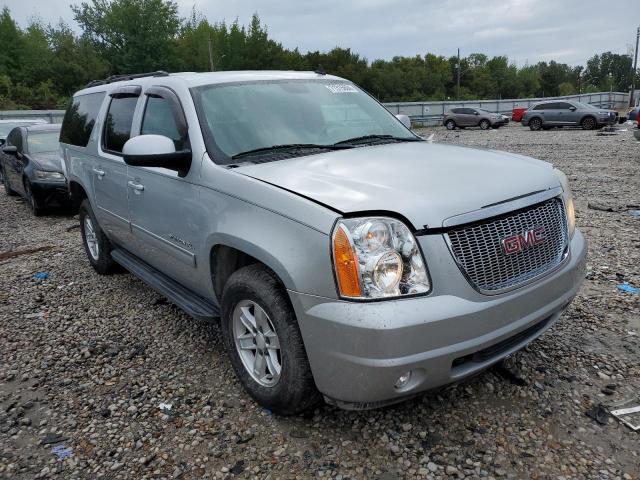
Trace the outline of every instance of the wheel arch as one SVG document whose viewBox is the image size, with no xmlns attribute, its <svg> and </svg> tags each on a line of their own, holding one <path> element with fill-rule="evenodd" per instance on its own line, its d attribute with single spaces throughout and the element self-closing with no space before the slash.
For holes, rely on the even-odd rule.
<svg viewBox="0 0 640 480">
<path fill-rule="evenodd" d="M 75 180 L 70 180 L 68 183 L 68 188 L 70 197 L 73 204 L 74 208 L 78 208 L 84 199 L 88 199 L 89 198 L 88 194 L 84 188 L 81 183 Z"/>
<path fill-rule="evenodd" d="M 293 280 L 284 265 L 275 257 L 263 248 L 254 243 L 241 238 L 225 234 L 220 234 L 210 239 L 209 254 L 209 262 L 210 276 L 215 296 L 220 301 L 225 284 L 234 272 L 246 266 L 258 263 L 264 266 L 272 272 L 284 289 L 295 289 Z"/>
</svg>

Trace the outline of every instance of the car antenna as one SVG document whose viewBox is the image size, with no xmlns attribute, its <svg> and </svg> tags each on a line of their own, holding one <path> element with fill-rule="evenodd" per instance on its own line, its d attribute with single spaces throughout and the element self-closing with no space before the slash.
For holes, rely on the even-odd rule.
<svg viewBox="0 0 640 480">
<path fill-rule="evenodd" d="M 325 75 L 327 74 L 322 65 L 320 64 L 319 64 L 314 73 L 318 74 L 319 75 Z"/>
</svg>

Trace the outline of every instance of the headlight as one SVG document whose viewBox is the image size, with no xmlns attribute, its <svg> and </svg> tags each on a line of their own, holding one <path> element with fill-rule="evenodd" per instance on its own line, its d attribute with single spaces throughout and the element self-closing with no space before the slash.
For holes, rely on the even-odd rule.
<svg viewBox="0 0 640 480">
<path fill-rule="evenodd" d="M 66 179 L 62 173 L 49 171 L 34 170 L 34 175 L 36 179 L 41 180 L 48 180 L 63 181 Z"/>
<path fill-rule="evenodd" d="M 563 201 L 565 206 L 567 219 L 569 238 L 572 238 L 575 231 L 575 212 L 573 200 L 571 190 L 569 184 L 568 179 L 564 173 L 560 170 L 554 168 L 554 172 L 558 178 L 560 182 L 563 189 Z"/>
<path fill-rule="evenodd" d="M 431 287 L 425 263 L 416 240 L 405 224 L 395 219 L 384 217 L 365 217 L 367 218 L 342 219 L 337 222 L 332 235 L 332 247 L 334 264 L 339 292 L 342 297 L 364 299 L 386 298 L 427 293 Z"/>
</svg>

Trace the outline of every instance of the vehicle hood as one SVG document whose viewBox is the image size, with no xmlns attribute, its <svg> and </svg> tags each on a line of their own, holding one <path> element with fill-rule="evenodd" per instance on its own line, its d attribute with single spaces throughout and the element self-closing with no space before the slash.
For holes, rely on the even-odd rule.
<svg viewBox="0 0 640 480">
<path fill-rule="evenodd" d="M 47 171 L 63 172 L 62 167 L 62 163 L 59 152 L 45 152 L 34 154 L 29 154 L 29 158 L 34 162 L 34 166 L 35 168 Z"/>
<path fill-rule="evenodd" d="M 444 220 L 453 216 L 477 210 L 486 206 L 535 192 L 560 186 L 550 163 L 510 153 L 420 142 L 405 142 L 337 151 L 260 164 L 240 166 L 235 171 L 280 187 L 316 201 L 342 213 L 369 212 L 390 212 L 402 215 L 411 222 L 416 229 L 441 227 Z"/>
</svg>

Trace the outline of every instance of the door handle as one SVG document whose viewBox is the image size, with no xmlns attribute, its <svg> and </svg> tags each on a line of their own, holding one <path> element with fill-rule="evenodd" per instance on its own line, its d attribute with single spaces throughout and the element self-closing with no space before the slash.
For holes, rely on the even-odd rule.
<svg viewBox="0 0 640 480">
<path fill-rule="evenodd" d="M 128 181 L 127 185 L 134 190 L 138 192 L 142 192 L 144 190 L 144 186 L 141 184 L 137 183 L 133 181 Z"/>
<path fill-rule="evenodd" d="M 93 171 L 100 179 L 105 175 L 105 172 L 102 170 L 94 168 Z"/>
</svg>

